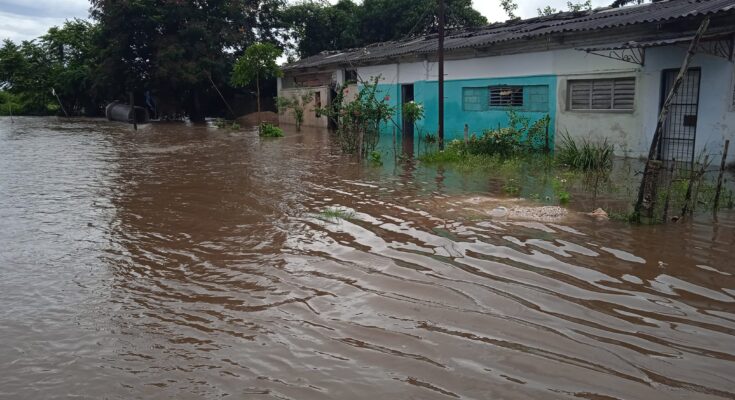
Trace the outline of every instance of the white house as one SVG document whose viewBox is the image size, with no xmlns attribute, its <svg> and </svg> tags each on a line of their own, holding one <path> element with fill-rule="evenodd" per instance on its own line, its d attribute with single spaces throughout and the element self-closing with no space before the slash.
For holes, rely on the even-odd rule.
<svg viewBox="0 0 735 400">
<path fill-rule="evenodd" d="M 557 140 L 564 131 L 576 138 L 606 139 L 614 144 L 619 155 L 635 157 L 647 154 L 664 97 L 684 59 L 688 45 L 703 19 L 710 18 L 710 24 L 699 46 L 665 124 L 661 158 L 691 161 L 703 148 L 720 150 L 725 139 L 735 140 L 735 0 L 670 0 L 634 6 L 569 13 L 489 25 L 480 29 L 451 32 L 445 36 L 445 133 L 447 140 L 462 137 L 466 123 L 473 133 L 507 123 L 507 111 L 512 108 L 532 118 L 550 117 L 550 134 Z M 437 36 L 430 35 L 338 52 L 324 53 L 284 66 L 285 74 L 279 81 L 279 96 L 310 89 L 318 92 L 321 105 L 330 103 L 338 85 L 380 76 L 379 88 L 394 106 L 413 100 L 425 105 L 426 116 L 413 127 L 401 121 L 400 109 L 394 117 L 407 139 L 421 132 L 436 132 L 438 124 Z M 326 117 L 314 114 L 306 124 L 327 127 Z"/>
</svg>

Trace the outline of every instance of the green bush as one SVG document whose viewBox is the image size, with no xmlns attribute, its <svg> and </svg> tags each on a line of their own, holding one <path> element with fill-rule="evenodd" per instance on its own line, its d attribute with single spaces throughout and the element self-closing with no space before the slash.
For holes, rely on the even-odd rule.
<svg viewBox="0 0 735 400">
<path fill-rule="evenodd" d="M 561 141 L 557 149 L 556 154 L 557 160 L 570 168 L 585 171 L 594 171 L 607 170 L 611 169 L 614 155 L 614 145 L 608 143 L 606 139 L 599 143 L 594 143 L 582 138 L 581 143 L 575 142 L 566 131 L 562 134 Z"/>
<path fill-rule="evenodd" d="M 259 135 L 262 137 L 283 137 L 284 135 L 283 130 L 278 127 L 271 124 L 266 123 L 262 123 L 259 127 Z"/>
</svg>

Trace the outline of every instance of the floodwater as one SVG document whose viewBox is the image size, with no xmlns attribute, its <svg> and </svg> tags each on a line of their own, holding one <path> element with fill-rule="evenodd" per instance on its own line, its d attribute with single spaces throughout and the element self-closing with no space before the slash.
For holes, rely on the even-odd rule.
<svg viewBox="0 0 735 400">
<path fill-rule="evenodd" d="M 735 399 L 735 214 L 724 211 L 715 225 L 708 216 L 683 224 L 640 228 L 578 216 L 552 223 L 454 218 L 451 211 L 432 206 L 454 195 L 488 193 L 488 179 L 412 165 L 362 166 L 340 155 L 327 134 L 307 131 L 280 139 L 260 140 L 253 131 L 234 132 L 179 124 L 143 126 L 136 134 L 127 126 L 102 121 L 19 118 L 0 120 L 0 399 L 216 399 L 357 399 L 381 397 L 387 399 Z M 325 220 L 314 217 L 328 207 L 343 207 L 355 213 L 349 220 Z"/>
</svg>

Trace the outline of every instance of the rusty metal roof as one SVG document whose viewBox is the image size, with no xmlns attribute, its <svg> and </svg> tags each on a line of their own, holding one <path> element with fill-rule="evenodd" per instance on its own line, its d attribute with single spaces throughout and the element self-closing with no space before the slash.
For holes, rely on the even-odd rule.
<svg viewBox="0 0 735 400">
<path fill-rule="evenodd" d="M 445 49 L 450 52 L 459 49 L 484 47 L 494 44 L 516 40 L 527 39 L 558 33 L 591 31 L 639 24 L 663 22 L 715 14 L 735 13 L 735 0 L 670 0 L 618 8 L 609 8 L 578 12 L 563 12 L 548 16 L 492 24 L 482 28 L 449 33 L 445 37 Z M 284 66 L 285 70 L 324 66 L 335 64 L 355 64 L 403 55 L 432 53 L 436 51 L 438 44 L 437 35 L 429 35 L 404 40 L 374 44 L 360 49 L 351 49 L 339 52 L 325 52 Z"/>
</svg>

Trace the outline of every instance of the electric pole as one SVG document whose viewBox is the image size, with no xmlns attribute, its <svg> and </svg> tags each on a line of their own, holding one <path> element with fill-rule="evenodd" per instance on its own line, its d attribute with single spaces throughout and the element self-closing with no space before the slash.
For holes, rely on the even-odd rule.
<svg viewBox="0 0 735 400">
<path fill-rule="evenodd" d="M 438 23 L 438 104 L 438 133 L 439 149 L 444 150 L 444 25 L 445 21 L 444 14 L 444 0 L 439 0 Z"/>
</svg>

